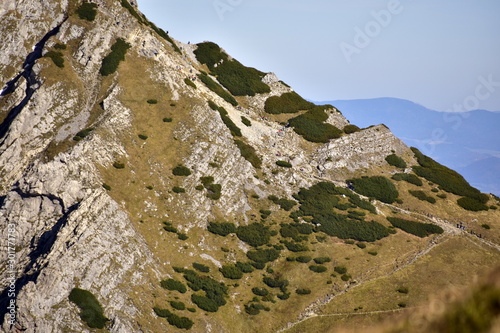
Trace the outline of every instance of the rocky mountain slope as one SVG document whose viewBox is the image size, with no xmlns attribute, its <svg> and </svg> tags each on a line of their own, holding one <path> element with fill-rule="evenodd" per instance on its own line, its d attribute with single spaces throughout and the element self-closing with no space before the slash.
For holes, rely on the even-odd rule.
<svg viewBox="0 0 500 333">
<path fill-rule="evenodd" d="M 340 324 L 365 324 L 348 315 L 362 309 L 384 315 L 426 302 L 426 296 L 448 284 L 461 288 L 498 263 L 500 215 L 497 211 L 498 199 L 471 188 L 459 175 L 405 145 L 383 125 L 360 129 L 350 124 L 334 106 L 309 104 L 273 74 L 245 67 L 213 43 L 181 44 L 146 19 L 133 2 L 115 0 L 42 2 L 21 0 L 1 4 L 0 81 L 0 220 L 2 228 L 0 324 L 3 332 L 158 332 L 165 331 L 226 332 L 325 331 Z M 319 314 L 342 320 L 315 321 Z M 460 262 L 452 265 L 449 258 L 461 258 Z"/>
<path fill-rule="evenodd" d="M 500 195 L 500 173 L 498 168 L 500 161 L 498 154 L 500 147 L 500 142 L 497 129 L 500 122 L 500 113 L 481 110 L 475 110 L 461 113 L 445 112 L 439 112 L 408 101 L 394 98 L 377 98 L 378 99 L 333 101 L 328 102 L 338 107 L 349 120 L 361 126 L 368 126 L 374 123 L 384 123 L 400 138 L 408 145 L 415 146 L 424 153 L 459 172 L 475 187 L 484 192 Z"/>
</svg>

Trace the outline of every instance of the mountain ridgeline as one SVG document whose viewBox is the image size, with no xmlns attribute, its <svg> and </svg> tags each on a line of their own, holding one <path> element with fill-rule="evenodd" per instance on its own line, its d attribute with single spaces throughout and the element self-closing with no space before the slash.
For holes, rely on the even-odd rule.
<svg viewBox="0 0 500 333">
<path fill-rule="evenodd" d="M 373 312 L 380 321 L 400 311 L 407 330 L 413 326 L 404 321 L 406 310 L 426 304 L 430 295 L 439 294 L 445 286 L 468 289 L 475 277 L 489 271 L 500 262 L 500 198 L 480 192 L 454 171 L 401 142 L 384 124 L 361 128 L 349 122 L 335 106 L 311 104 L 273 74 L 244 66 L 215 43 L 183 44 L 142 15 L 133 1 L 122 0 L 70 1 L 57 3 L 15 2 L 0 5 L 2 39 L 0 43 L 0 167 L 0 224 L 7 244 L 2 252 L 0 316 L 1 332 L 181 332 L 324 332 L 347 327 L 366 327 L 373 324 Z M 495 307 L 491 306 L 491 316 L 483 317 L 482 327 L 494 327 Z"/>
</svg>

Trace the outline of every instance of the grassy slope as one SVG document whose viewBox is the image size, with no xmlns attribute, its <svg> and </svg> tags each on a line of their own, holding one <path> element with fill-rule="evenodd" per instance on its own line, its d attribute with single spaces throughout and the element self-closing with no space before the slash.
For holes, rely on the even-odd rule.
<svg viewBox="0 0 500 333">
<path fill-rule="evenodd" d="M 385 310 L 397 308 L 397 302 L 403 300 L 410 305 L 423 304 L 426 295 L 439 291 L 450 276 L 457 286 L 469 283 L 472 272 L 481 272 L 498 262 L 498 256 L 492 252 L 488 254 L 460 238 L 444 243 L 413 265 L 386 278 L 373 279 L 389 273 L 395 268 L 395 261 L 428 247 L 431 238 L 421 239 L 401 232 L 371 244 L 365 250 L 334 238 L 327 238 L 326 242 L 311 244 L 315 236 L 310 236 L 310 251 L 304 254 L 312 256 L 330 256 L 334 261 L 325 265 L 329 272 L 318 274 L 312 273 L 305 264 L 280 260 L 268 266 L 281 273 L 290 281 L 290 300 L 268 304 L 272 310 L 253 317 L 241 312 L 244 304 L 254 296 L 249 290 L 255 286 L 263 287 L 262 278 L 264 271 L 257 271 L 238 281 L 224 279 L 212 262 L 199 257 L 203 252 L 220 261 L 247 260 L 235 236 L 223 238 L 213 235 L 200 228 L 191 228 L 186 241 L 179 240 L 175 234 L 163 231 L 160 216 L 176 209 L 167 199 L 172 196 L 170 190 L 173 185 L 179 185 L 179 180 L 171 175 L 171 169 L 181 161 L 182 154 L 188 152 L 189 144 L 174 140 L 173 131 L 180 121 L 189 123 L 188 111 L 193 105 L 201 102 L 184 96 L 172 106 L 171 94 L 167 88 L 144 75 L 151 64 L 131 52 L 120 66 L 119 85 L 124 88 L 119 99 L 133 111 L 133 128 L 122 136 L 128 155 L 126 168 L 122 171 L 111 168 L 102 171 L 105 182 L 112 187 L 110 194 L 117 202 L 122 202 L 135 224 L 158 259 L 157 269 L 164 278 L 170 275 L 184 282 L 181 275 L 173 271 L 172 266 L 188 267 L 193 262 L 200 262 L 210 267 L 213 276 L 229 285 L 239 283 L 239 287 L 231 287 L 229 302 L 216 313 L 207 315 L 198 308 L 195 314 L 184 310 L 175 312 L 196 321 L 192 331 L 203 332 L 207 320 L 214 330 L 234 332 L 275 331 L 301 314 L 306 306 L 335 289 L 340 290 L 347 286 L 333 270 L 334 265 L 345 264 L 355 281 L 374 280 L 336 299 L 324 308 L 323 313 L 352 312 L 355 307 L 363 306 L 363 311 Z M 445 217 L 451 220 L 457 218 L 469 219 L 479 216 L 492 225 L 491 234 L 498 234 L 498 213 L 468 213 L 458 208 L 452 195 L 434 205 L 422 202 L 407 193 L 407 189 L 422 189 L 431 194 L 429 185 L 419 188 L 400 181 L 397 185 L 404 203 L 400 206 Z M 187 293 L 167 292 L 159 287 L 159 281 L 152 280 L 151 285 L 139 286 L 129 292 L 144 313 L 151 313 L 151 308 L 156 305 L 170 309 L 168 300 L 182 300 L 188 307 L 193 306 Z M 320 320 L 310 320 L 294 328 L 297 332 L 320 331 L 338 323 L 349 326 L 372 320 L 362 316 L 346 316 L 338 318 L 324 317 Z M 138 320 L 144 328 L 154 331 L 165 329 L 165 321 L 153 315 L 153 320 L 148 316 L 139 316 Z M 460 245 L 467 249 L 467 258 L 456 266 L 446 265 L 445 255 L 456 252 Z M 258 215 L 258 209 L 277 208 L 264 199 L 251 201 L 253 208 L 248 214 Z M 445 267 L 436 284 L 426 284 L 423 278 L 436 271 L 436 267 Z M 410 295 L 394 295 L 394 285 L 403 282 L 410 284 Z M 272 212 L 269 222 L 289 221 L 285 212 Z M 294 289 L 309 287 L 313 292 L 306 296 L 295 295 Z M 389 225 L 382 215 L 368 214 L 368 218 Z M 158 209 L 147 214 L 147 201 L 154 204 Z M 191 221 L 175 219 L 174 225 L 181 226 Z M 162 123 L 163 117 L 173 117 L 173 123 Z M 375 175 L 392 169 L 388 168 L 377 168 Z M 391 214 L 391 209 L 380 206 L 384 214 Z M 147 104 L 147 99 L 157 99 L 159 104 Z M 148 135 L 148 140 L 139 140 L 138 134 Z M 378 256 L 369 255 L 368 251 L 378 251 Z M 222 247 L 229 248 L 229 252 L 221 251 Z M 285 256 L 298 254 L 284 252 Z M 154 186 L 152 191 L 145 186 Z M 169 330 L 176 330 L 168 325 Z"/>
</svg>

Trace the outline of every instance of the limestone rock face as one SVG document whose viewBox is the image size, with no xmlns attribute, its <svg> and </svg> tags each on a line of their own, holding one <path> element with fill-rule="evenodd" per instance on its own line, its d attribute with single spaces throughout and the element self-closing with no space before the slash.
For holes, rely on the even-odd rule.
<svg viewBox="0 0 500 333">
<path fill-rule="evenodd" d="M 98 0 L 97 16 L 93 23 L 79 19 L 75 13 L 74 3 L 66 1 L 15 1 L 1 1 L 0 84 L 3 88 L 0 98 L 0 223 L 3 240 L 8 238 L 7 224 L 15 227 L 15 278 L 17 315 L 15 328 L 29 332 L 86 332 L 89 328 L 79 319 L 77 307 L 68 301 L 69 292 L 76 287 L 91 291 L 101 302 L 110 320 L 107 327 L 110 332 L 142 332 L 137 317 L 155 318 L 151 304 L 143 305 L 139 297 L 130 297 L 133 289 L 142 285 L 156 285 L 166 273 L 157 267 L 158 256 L 134 223 L 146 216 L 157 219 L 173 217 L 191 221 L 183 226 L 184 232 L 222 216 L 238 219 L 238 223 L 248 223 L 251 194 L 264 198 L 271 194 L 287 196 L 322 179 L 343 181 L 358 171 L 383 164 L 385 156 L 394 151 L 412 163 L 408 148 L 383 126 L 375 126 L 321 145 L 307 142 L 290 128 L 267 119 L 264 109 L 265 99 L 292 91 L 271 72 L 262 79 L 271 89 L 270 93 L 240 98 L 240 107 L 233 107 L 197 80 L 193 80 L 196 89 L 185 84 L 203 68 L 192 55 L 193 46 L 176 42 L 186 53 L 176 53 L 171 42 L 160 37 L 145 20 L 137 18 L 117 1 Z M 158 162 L 146 164 L 152 156 L 144 156 L 126 166 L 130 176 L 142 172 L 150 177 L 156 191 L 151 200 L 136 200 L 146 207 L 136 213 L 128 209 L 135 193 L 128 193 L 118 200 L 102 185 L 117 160 L 129 158 L 134 151 L 146 150 L 153 137 L 144 142 L 137 141 L 137 133 L 141 130 L 140 115 L 147 106 L 132 107 L 137 101 L 133 90 L 126 91 L 127 79 L 122 71 L 103 77 L 98 71 L 116 38 L 122 38 L 131 45 L 127 60 L 149 66 L 143 75 L 157 86 L 157 91 L 167 91 L 172 108 L 176 103 L 184 105 L 184 119 L 175 123 L 171 142 L 181 145 L 182 149 L 168 156 L 190 168 L 192 174 L 180 180 L 172 178 L 170 169 Z M 251 146 L 262 161 L 260 172 L 267 176 L 257 177 L 258 170 L 243 157 L 234 139 L 242 139 Z M 196 187 L 204 176 L 213 176 L 213 183 L 221 186 L 220 198 L 214 201 Z M 207 106 L 208 99 L 227 109 L 229 119 L 241 129 L 242 136 L 237 138 L 232 135 L 218 112 Z M 56 67 L 50 58 L 43 57 L 58 44 L 63 44 L 64 72 Z M 8 289 L 10 269 L 2 265 L 0 272 L 4 300 Z M 339 112 L 333 112 L 327 121 L 342 129 L 348 122 Z M 170 190 L 176 181 L 187 191 L 183 196 L 173 196 Z M 2 313 L 2 332 L 12 332 L 7 313 Z M 275 164 L 279 159 L 289 162 L 294 168 L 281 169 Z M 3 247 L 0 255 L 1 262 L 7 262 L 8 251 Z M 243 125 L 242 116 L 250 120 L 251 126 Z M 141 161 L 147 166 L 146 170 L 137 167 Z M 86 128 L 87 134 L 78 134 Z"/>
</svg>

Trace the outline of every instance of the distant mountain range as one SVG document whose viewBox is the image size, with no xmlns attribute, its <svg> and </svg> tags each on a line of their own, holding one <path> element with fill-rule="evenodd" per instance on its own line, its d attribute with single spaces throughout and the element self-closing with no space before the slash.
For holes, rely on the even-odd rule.
<svg viewBox="0 0 500 333">
<path fill-rule="evenodd" d="M 439 112 L 409 101 L 395 98 L 378 98 L 374 99 L 344 100 L 321 102 L 331 104 L 338 108 L 350 122 L 362 127 L 383 123 L 389 127 L 393 133 L 409 145 L 419 148 L 422 152 L 443 164 L 459 172 L 474 186 L 484 192 L 500 196 L 500 112 L 477 110 L 461 113 Z"/>
</svg>

